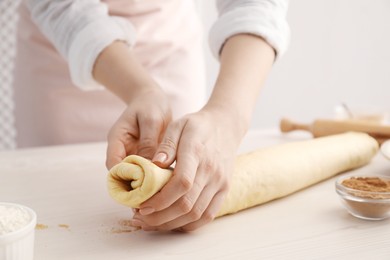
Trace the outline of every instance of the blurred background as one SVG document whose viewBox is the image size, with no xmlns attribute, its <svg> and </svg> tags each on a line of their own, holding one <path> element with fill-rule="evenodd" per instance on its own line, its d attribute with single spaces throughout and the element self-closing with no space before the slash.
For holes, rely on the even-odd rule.
<svg viewBox="0 0 390 260">
<path fill-rule="evenodd" d="M 291 30 L 291 41 L 287 53 L 276 62 L 268 81 L 262 91 L 258 101 L 252 124 L 253 127 L 262 127 L 277 126 L 281 117 L 289 117 L 296 120 L 309 122 L 319 117 L 334 117 L 334 107 L 344 103 L 352 110 L 373 112 L 380 111 L 390 111 L 390 0 L 291 0 L 287 17 Z M 213 1 L 198 0 L 198 5 L 205 27 L 209 28 L 217 15 Z M 209 86 L 214 82 L 218 65 L 206 48 Z"/>
<path fill-rule="evenodd" d="M 289 6 L 288 19 L 291 29 L 291 42 L 287 53 L 276 62 L 270 76 L 259 97 L 252 123 L 252 128 L 269 127 L 277 127 L 282 116 L 305 122 L 310 122 L 317 118 L 334 116 L 335 107 L 343 103 L 353 110 L 382 111 L 390 111 L 390 8 L 390 0 L 292 0 Z M 0 0 L 0 149 L 11 149 L 15 147 L 14 139 L 16 134 L 13 128 L 12 77 L 16 25 L 17 17 L 15 12 L 19 0 Z M 214 84 L 219 65 L 209 52 L 206 33 L 217 16 L 215 1 L 195 0 L 205 28 L 205 52 L 209 91 Z"/>
<path fill-rule="evenodd" d="M 16 10 L 21 0 L 0 0 L 0 150 L 13 149 L 16 147 L 15 136 L 16 138 L 16 132 L 14 128 L 14 122 L 13 111 L 14 107 L 13 98 L 13 88 L 12 90 L 13 76 L 12 74 L 14 66 L 13 61 L 15 57 L 16 33 L 16 26 L 18 17 L 16 11 Z"/>
</svg>

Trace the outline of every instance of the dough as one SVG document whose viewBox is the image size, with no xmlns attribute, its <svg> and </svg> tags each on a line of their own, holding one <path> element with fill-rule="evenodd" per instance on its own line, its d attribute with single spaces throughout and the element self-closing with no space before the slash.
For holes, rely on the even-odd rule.
<svg viewBox="0 0 390 260">
<path fill-rule="evenodd" d="M 136 155 L 132 155 L 127 157 L 120 163 L 114 166 L 110 171 L 108 177 L 108 188 L 110 196 L 120 203 L 133 208 L 138 208 L 140 204 L 150 198 L 164 186 L 170 178 L 172 174 L 172 169 L 163 169 L 157 166 L 150 161 L 142 157 Z"/>
<path fill-rule="evenodd" d="M 364 133 L 351 132 L 297 142 L 292 142 L 259 149 L 252 152 L 240 155 L 236 159 L 230 189 L 218 215 L 221 216 L 232 213 L 264 203 L 285 196 L 338 174 L 367 164 L 378 151 L 378 144 L 375 139 Z M 131 155 L 110 170 L 108 177 L 108 189 L 110 194 L 115 200 L 124 205 L 135 208 L 148 199 L 161 189 L 172 175 L 172 169 L 162 169 L 142 157 Z"/>
</svg>

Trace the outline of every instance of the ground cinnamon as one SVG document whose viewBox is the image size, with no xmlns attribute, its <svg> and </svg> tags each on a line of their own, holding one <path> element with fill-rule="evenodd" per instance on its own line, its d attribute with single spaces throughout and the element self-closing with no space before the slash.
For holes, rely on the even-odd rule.
<svg viewBox="0 0 390 260">
<path fill-rule="evenodd" d="M 381 178 L 375 177 L 351 177 L 351 178 L 343 180 L 341 184 L 345 187 L 351 189 L 346 192 L 359 198 L 355 199 L 348 197 L 344 198 L 347 205 L 350 209 L 353 214 L 354 215 L 368 219 L 383 219 L 389 217 L 390 208 L 390 204 L 387 199 L 390 199 L 390 180 L 386 180 Z"/>
<path fill-rule="evenodd" d="M 358 191 L 354 192 L 353 195 L 366 198 L 381 199 L 390 198 L 390 194 L 384 194 L 390 192 L 390 180 L 385 180 L 381 178 L 377 177 L 352 177 L 342 181 L 342 185 L 348 188 L 353 189 Z M 364 192 L 357 192 L 362 191 Z"/>
</svg>

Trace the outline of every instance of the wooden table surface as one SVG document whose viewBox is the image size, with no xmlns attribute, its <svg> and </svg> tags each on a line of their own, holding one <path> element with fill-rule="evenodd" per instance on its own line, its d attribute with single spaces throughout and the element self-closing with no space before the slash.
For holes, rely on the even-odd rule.
<svg viewBox="0 0 390 260">
<path fill-rule="evenodd" d="M 335 177 L 289 196 L 233 215 L 223 217 L 192 233 L 160 233 L 135 230 L 127 225 L 132 216 L 132 211 L 116 203 L 109 197 L 106 188 L 105 143 L 48 147 L 2 152 L 0 154 L 0 201 L 20 203 L 30 207 L 36 211 L 40 228 L 36 230 L 35 247 L 35 260 L 88 259 L 222 259 L 381 259 L 390 260 L 390 220 L 376 221 L 367 221 L 358 219 L 348 214 L 342 206 L 334 188 Z M 310 138 L 307 134 L 291 134 L 284 136 L 276 130 L 252 130 L 246 137 L 239 152 L 245 152 L 261 147 L 279 143 Z M 370 164 L 352 173 L 376 173 L 390 175 L 390 163 L 379 153 Z"/>
</svg>

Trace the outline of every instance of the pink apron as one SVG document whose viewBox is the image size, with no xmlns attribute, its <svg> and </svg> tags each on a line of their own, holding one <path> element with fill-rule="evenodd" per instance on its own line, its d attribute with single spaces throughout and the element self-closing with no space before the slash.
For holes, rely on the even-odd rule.
<svg viewBox="0 0 390 260">
<path fill-rule="evenodd" d="M 18 51 L 15 72 L 15 111 L 18 147 L 38 146 L 85 142 L 105 141 L 110 128 L 125 108 L 124 104 L 115 96 L 106 90 L 82 91 L 72 84 L 66 62 L 43 35 L 31 20 L 30 15 L 26 7 L 22 4 L 20 8 L 20 16 L 18 32 Z M 106 0 L 111 15 L 120 16 L 125 18 L 132 22 L 137 31 L 137 43 L 134 49 L 135 54 L 143 65 L 166 92 L 170 98 L 175 118 L 200 109 L 205 100 L 205 88 L 201 25 L 191 0 Z"/>
</svg>

